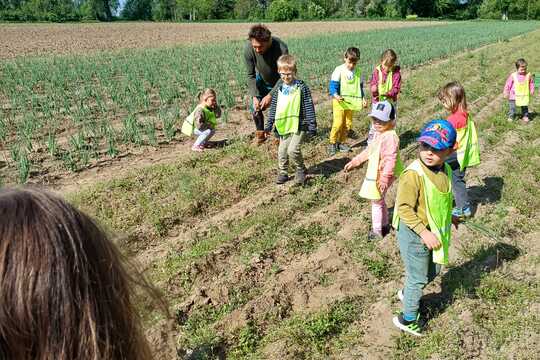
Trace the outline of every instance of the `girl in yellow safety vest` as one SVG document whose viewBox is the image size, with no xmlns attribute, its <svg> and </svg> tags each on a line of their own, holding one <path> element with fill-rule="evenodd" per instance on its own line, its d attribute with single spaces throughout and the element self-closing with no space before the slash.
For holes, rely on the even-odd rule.
<svg viewBox="0 0 540 360">
<path fill-rule="evenodd" d="M 386 192 L 393 182 L 403 169 L 399 154 L 399 138 L 394 130 L 395 126 L 395 116 L 393 106 L 387 101 L 383 101 L 372 105 L 372 109 L 369 115 L 372 121 L 372 125 L 375 130 L 375 136 L 373 141 L 369 144 L 367 148 L 345 165 L 345 171 L 349 171 L 368 160 L 368 166 L 366 175 L 359 194 L 360 196 L 371 200 L 372 206 L 372 229 L 367 237 L 371 240 L 381 239 L 388 233 L 390 228 L 388 216 L 388 210 L 385 201 L 385 196 Z"/>
<path fill-rule="evenodd" d="M 396 65 L 398 57 L 395 51 L 391 49 L 387 49 L 381 54 L 380 64 L 376 66 L 372 74 L 370 85 L 370 90 L 372 98 L 372 103 L 383 101 L 387 101 L 392 102 L 397 120 L 397 102 L 401 87 L 401 78 L 400 67 Z M 368 142 L 371 142 L 375 131 L 371 127 L 368 137 Z"/>
<path fill-rule="evenodd" d="M 451 186 L 451 168 L 444 162 L 454 151 L 456 136 L 455 128 L 447 120 L 440 119 L 431 121 L 424 126 L 418 139 L 420 147 L 419 158 L 413 161 L 400 176 L 394 211 L 393 227 L 397 230 L 397 237 L 400 253 L 405 269 L 405 286 L 396 293 L 402 303 L 403 311 L 393 319 L 394 325 L 400 329 L 417 336 L 421 336 L 421 327 L 419 319 L 419 307 L 424 287 L 440 273 L 441 265 L 448 264 L 448 250 L 450 245 L 452 218 L 452 206 L 453 198 Z"/>
<path fill-rule="evenodd" d="M 471 206 L 467 192 L 465 178 L 466 168 L 478 165 L 480 161 L 478 138 L 475 125 L 470 115 L 467 110 L 467 104 L 465 91 L 461 84 L 457 82 L 450 82 L 444 86 L 439 90 L 438 97 L 445 109 L 451 113 L 447 119 L 452 125 L 457 133 L 457 152 L 455 152 L 445 161 L 452 168 L 452 188 L 455 200 L 455 206 L 452 213 L 456 218 L 463 219 L 472 216 Z"/>
<path fill-rule="evenodd" d="M 196 135 L 197 138 L 191 149 L 192 151 L 201 152 L 207 147 L 209 147 L 209 140 L 214 135 L 217 124 L 217 120 L 221 115 L 221 110 L 217 102 L 217 96 L 215 90 L 208 88 L 198 94 L 199 103 L 190 115 L 185 120 L 181 128 L 182 133 L 188 136 Z"/>
<path fill-rule="evenodd" d="M 503 93 L 504 97 L 509 99 L 509 106 L 508 121 L 513 121 L 516 113 L 516 106 L 521 107 L 522 115 L 522 119 L 525 123 L 529 123 L 529 111 L 528 107 L 530 99 L 534 92 L 534 76 L 527 71 L 527 62 L 521 58 L 516 61 L 515 65 L 517 71 L 510 74 L 506 82 Z"/>
</svg>

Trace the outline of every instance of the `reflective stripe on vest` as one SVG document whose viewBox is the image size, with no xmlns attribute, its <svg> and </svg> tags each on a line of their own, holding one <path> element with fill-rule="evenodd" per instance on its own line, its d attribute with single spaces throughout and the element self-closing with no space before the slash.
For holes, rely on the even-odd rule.
<svg viewBox="0 0 540 360">
<path fill-rule="evenodd" d="M 390 100 L 386 95 L 392 88 L 393 84 L 393 72 L 391 71 L 390 70 L 387 74 L 386 80 L 383 84 L 383 75 L 381 67 L 381 65 L 380 65 L 376 67 L 376 68 L 378 72 L 378 87 L 379 101 Z"/>
<path fill-rule="evenodd" d="M 342 109 L 347 110 L 362 110 L 362 98 L 360 89 L 361 77 L 361 72 L 359 68 L 355 68 L 352 79 L 347 79 L 347 73 L 346 69 L 341 70 L 340 85 L 340 94 L 345 100 L 338 102 Z"/>
<path fill-rule="evenodd" d="M 358 195 L 364 198 L 372 200 L 381 200 L 381 195 L 377 185 L 377 181 L 379 173 L 380 149 L 383 137 L 390 136 L 397 137 L 395 130 L 389 130 L 377 137 L 369 146 L 368 165 L 365 177 Z M 398 150 L 395 168 L 394 169 L 394 174 L 397 178 L 403 170 L 403 164 L 400 158 L 400 154 Z"/>
<path fill-rule="evenodd" d="M 426 214 L 430 231 L 438 238 L 442 245 L 437 250 L 433 250 L 433 262 L 444 265 L 448 264 L 448 251 L 450 244 L 451 236 L 452 214 L 453 198 L 451 186 L 452 172 L 450 167 L 446 164 L 444 166 L 447 174 L 449 187 L 448 192 L 440 192 L 425 173 L 419 160 L 417 159 L 407 167 L 406 171 L 415 171 L 420 177 L 424 191 L 424 197 L 426 200 Z M 399 220 L 398 209 L 395 209 L 392 223 L 394 228 L 398 230 L 399 224 Z"/>
<path fill-rule="evenodd" d="M 278 93 L 275 120 L 275 126 L 279 135 L 285 135 L 298 132 L 299 126 L 299 121 L 301 96 L 301 92 L 299 86 L 292 86 L 288 94 L 284 94 L 280 88 Z"/>
<path fill-rule="evenodd" d="M 522 82 L 518 82 L 518 74 L 514 72 L 512 76 L 513 76 L 514 85 L 515 97 L 516 106 L 529 106 L 530 92 L 529 84 L 530 80 L 530 72 L 525 76 L 525 80 Z"/>
<path fill-rule="evenodd" d="M 202 108 L 205 120 L 209 124 L 211 128 L 215 128 L 217 125 L 217 120 L 216 116 L 214 112 L 201 105 L 197 105 L 197 106 L 193 111 L 184 121 L 181 130 L 182 133 L 188 136 L 192 136 L 195 126 L 194 115 L 198 108 Z"/>
<path fill-rule="evenodd" d="M 480 164 L 480 155 L 477 132 L 475 125 L 470 115 L 468 115 L 467 120 L 467 126 L 463 128 L 457 130 L 457 139 L 458 143 L 457 158 L 460 165 L 460 170 L 462 171 L 466 168 Z"/>
</svg>

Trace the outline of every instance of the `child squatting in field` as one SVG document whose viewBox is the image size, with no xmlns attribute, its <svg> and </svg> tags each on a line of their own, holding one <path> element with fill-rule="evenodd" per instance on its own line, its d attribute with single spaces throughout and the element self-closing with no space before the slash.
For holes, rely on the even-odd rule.
<svg viewBox="0 0 540 360">
<path fill-rule="evenodd" d="M 208 88 L 198 94 L 199 103 L 190 115 L 184 121 L 181 131 L 188 136 L 195 134 L 197 138 L 191 149 L 192 151 L 201 152 L 208 146 L 208 142 L 215 133 L 215 129 L 217 125 L 217 120 L 221 115 L 221 110 L 217 102 L 217 98 L 215 90 Z"/>
<path fill-rule="evenodd" d="M 529 121 L 529 107 L 530 98 L 534 93 L 534 76 L 527 71 L 527 62 L 522 57 L 515 62 L 516 71 L 509 75 L 505 84 L 503 93 L 504 97 L 508 99 L 509 106 L 508 119 L 509 122 L 513 121 L 516 113 L 516 106 L 521 107 L 522 118 L 523 122 L 528 123 Z"/>
<path fill-rule="evenodd" d="M 438 119 L 427 123 L 422 130 L 418 141 L 420 145 L 419 157 L 410 164 L 400 176 L 394 214 L 393 225 L 397 232 L 397 238 L 401 257 L 405 267 L 405 283 L 403 289 L 398 291 L 398 297 L 403 305 L 403 311 L 393 319 L 394 325 L 400 329 L 417 336 L 421 336 L 421 326 L 419 320 L 419 305 L 424 287 L 439 274 L 442 265 L 448 264 L 448 251 L 451 234 L 453 197 L 451 188 L 452 170 L 445 160 L 453 153 L 456 140 L 456 130 L 447 120 Z"/>
<path fill-rule="evenodd" d="M 355 47 L 349 47 L 344 54 L 344 63 L 336 67 L 331 76 L 329 87 L 329 91 L 330 95 L 333 99 L 332 103 L 333 107 L 333 120 L 330 135 L 328 152 L 330 156 L 335 155 L 337 151 L 344 152 L 348 152 L 352 149 L 344 143 L 352 130 L 353 111 L 358 111 L 367 106 L 363 90 L 363 82 L 360 68 L 356 66 L 360 57 L 360 50 Z"/>
<path fill-rule="evenodd" d="M 369 144 L 367 148 L 345 165 L 345 171 L 349 171 L 368 160 L 368 166 L 365 178 L 359 194 L 360 196 L 371 200 L 372 210 L 372 229 L 368 236 L 370 240 L 380 239 L 389 233 L 390 227 L 388 216 L 388 210 L 385 201 L 386 192 L 403 169 L 403 166 L 399 154 L 399 138 L 394 130 L 395 126 L 395 115 L 393 107 L 387 100 L 372 104 L 372 109 L 369 115 L 372 121 L 372 126 L 376 132 L 373 141 Z"/>
<path fill-rule="evenodd" d="M 295 58 L 290 55 L 282 55 L 277 62 L 278 71 L 281 77 L 282 83 L 278 85 L 277 94 L 272 97 L 268 120 L 265 131 L 270 133 L 274 127 L 279 138 L 278 157 L 278 166 L 279 172 L 276 183 L 283 184 L 289 180 L 288 170 L 290 158 L 296 168 L 296 175 L 295 180 L 298 185 L 304 184 L 306 176 L 306 170 L 301 150 L 301 145 L 308 133 L 312 136 L 316 135 L 317 126 L 314 106 L 309 88 L 303 81 L 296 79 L 297 67 Z"/>
</svg>

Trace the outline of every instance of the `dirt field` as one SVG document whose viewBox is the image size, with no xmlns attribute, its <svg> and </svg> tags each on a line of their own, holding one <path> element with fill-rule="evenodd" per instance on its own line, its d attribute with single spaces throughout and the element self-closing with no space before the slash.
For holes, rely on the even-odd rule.
<svg viewBox="0 0 540 360">
<path fill-rule="evenodd" d="M 96 51 L 139 48 L 148 48 L 179 45 L 187 43 L 238 40 L 245 37 L 250 23 L 144 23 L 87 24 L 7 24 L 0 25 L 0 59 L 13 58 L 19 56 L 36 56 L 48 54 L 84 54 Z M 443 24 L 442 22 L 358 21 L 343 21 L 341 22 L 317 22 L 273 23 L 269 25 L 274 34 L 283 38 L 313 35 L 315 33 L 348 32 L 363 31 L 396 27 L 410 27 Z"/>
</svg>

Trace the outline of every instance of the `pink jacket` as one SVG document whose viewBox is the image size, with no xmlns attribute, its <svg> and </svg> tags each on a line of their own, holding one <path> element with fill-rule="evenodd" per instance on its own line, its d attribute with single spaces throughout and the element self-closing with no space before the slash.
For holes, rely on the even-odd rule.
<svg viewBox="0 0 540 360">
<path fill-rule="evenodd" d="M 509 76 L 504 87 L 504 91 L 503 93 L 508 96 L 509 100 L 515 100 L 515 88 L 514 84 L 513 75 L 515 73 L 513 73 L 509 75 Z M 534 93 L 534 80 L 532 75 L 531 74 L 529 83 L 530 93 L 532 96 Z M 523 81 L 524 81 L 526 75 L 522 75 L 518 74 L 518 81 L 522 82 Z"/>
<path fill-rule="evenodd" d="M 401 87 L 401 75 L 399 66 L 395 66 L 393 70 L 392 83 L 392 89 L 386 94 L 381 95 L 386 95 L 392 99 L 393 101 L 397 101 L 398 95 L 400 91 Z M 372 74 L 372 77 L 370 83 L 370 87 L 377 87 L 378 83 L 378 72 L 376 68 L 375 68 Z M 378 95 L 378 90 L 374 92 L 371 91 L 372 98 L 372 102 L 374 103 L 379 101 Z M 381 70 L 383 77 L 383 82 L 386 81 L 387 73 L 382 68 Z"/>
</svg>

